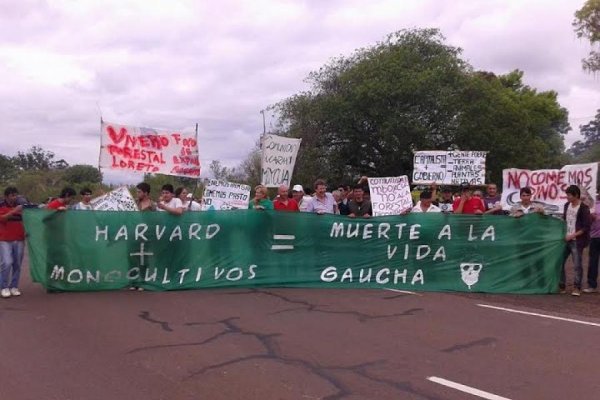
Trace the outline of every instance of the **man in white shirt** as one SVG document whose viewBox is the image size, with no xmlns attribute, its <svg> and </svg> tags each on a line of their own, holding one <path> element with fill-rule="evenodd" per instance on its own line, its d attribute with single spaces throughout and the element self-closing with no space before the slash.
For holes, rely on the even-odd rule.
<svg viewBox="0 0 600 400">
<path fill-rule="evenodd" d="M 432 192 L 428 191 L 424 191 L 419 194 L 420 201 L 412 208 L 412 212 L 415 213 L 442 212 L 440 208 L 432 203 Z"/>
<path fill-rule="evenodd" d="M 510 211 L 510 216 L 518 218 L 526 214 L 535 213 L 545 214 L 545 211 L 543 207 L 534 205 L 531 200 L 532 196 L 531 188 L 527 187 L 520 188 L 520 199 L 521 201 L 513 206 Z"/>
<path fill-rule="evenodd" d="M 292 197 L 298 204 L 299 210 L 302 212 L 307 212 L 308 204 L 314 199 L 310 196 L 305 195 L 302 185 L 297 184 L 292 187 Z"/>
<path fill-rule="evenodd" d="M 158 211 L 164 211 L 169 213 L 173 215 L 182 215 L 184 211 L 184 206 L 179 198 L 175 197 L 174 192 L 173 186 L 170 184 L 166 184 L 162 186 L 160 200 L 157 205 Z"/>
<path fill-rule="evenodd" d="M 337 214 L 337 204 L 332 194 L 328 192 L 326 192 L 327 188 L 325 181 L 319 178 L 314 184 L 315 192 L 315 196 L 309 204 L 307 208 L 307 212 L 311 212 L 322 215 L 323 214 Z"/>
</svg>

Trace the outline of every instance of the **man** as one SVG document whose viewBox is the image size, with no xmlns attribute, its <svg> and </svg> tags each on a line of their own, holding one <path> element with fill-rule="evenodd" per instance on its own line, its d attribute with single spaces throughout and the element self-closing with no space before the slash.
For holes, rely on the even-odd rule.
<svg viewBox="0 0 600 400">
<path fill-rule="evenodd" d="M 361 217 L 364 218 L 370 218 L 372 215 L 372 205 L 370 201 L 365 198 L 364 194 L 364 189 L 362 185 L 355 185 L 353 189 L 353 199 L 348 204 L 349 214 L 347 215 L 351 218 Z"/>
<path fill-rule="evenodd" d="M 46 207 L 48 209 L 60 211 L 63 211 L 67 209 L 69 205 L 72 201 L 76 194 L 75 190 L 69 187 L 64 187 L 61 192 L 59 198 L 55 199 L 48 203 Z"/>
<path fill-rule="evenodd" d="M 18 192 L 15 187 L 8 187 L 4 192 L 4 199 L 0 203 L 0 296 L 3 298 L 8 298 L 12 296 L 20 296 L 19 283 L 21 265 L 23 259 L 25 234 L 22 219 L 22 205 L 17 204 Z"/>
<path fill-rule="evenodd" d="M 274 209 L 280 211 L 285 211 L 298 212 L 300 211 L 297 203 L 295 199 L 288 197 L 289 190 L 288 186 L 284 185 L 280 185 L 278 189 L 278 195 L 273 202 Z"/>
<path fill-rule="evenodd" d="M 591 221 L 589 207 L 582 203 L 580 198 L 581 194 L 580 189 L 575 185 L 571 185 L 565 190 L 568 202 L 564 205 L 563 218 L 566 222 L 567 228 L 567 233 L 565 237 L 566 244 L 560 282 L 561 293 L 565 293 L 565 285 L 566 281 L 565 270 L 565 264 L 570 254 L 574 265 L 574 288 L 571 294 L 574 296 L 580 296 L 583 270 L 582 265 L 582 254 L 584 249 L 589 243 L 589 237 Z"/>
<path fill-rule="evenodd" d="M 501 200 L 501 196 L 497 190 L 497 185 L 493 183 L 487 184 L 486 194 L 483 199 L 485 206 L 485 214 L 502 215 L 504 214 L 502 210 Z"/>
<path fill-rule="evenodd" d="M 315 194 L 314 198 L 309 203 L 306 211 L 315 213 L 320 215 L 325 214 L 337 214 L 337 205 L 333 196 L 331 193 L 326 192 L 327 187 L 325 181 L 321 179 L 317 179 L 314 184 Z"/>
<path fill-rule="evenodd" d="M 80 194 L 82 198 L 82 200 L 74 206 L 75 211 L 76 210 L 92 210 L 92 207 L 90 202 L 92 197 L 92 191 L 88 188 L 83 188 L 80 192 Z"/>
<path fill-rule="evenodd" d="M 303 189 L 302 185 L 297 184 L 292 187 L 292 198 L 297 202 L 300 212 L 307 212 L 308 205 L 312 200 L 312 196 L 306 196 Z"/>
<path fill-rule="evenodd" d="M 340 216 L 341 215 L 346 215 L 350 214 L 348 206 L 350 200 L 349 195 L 350 189 L 348 185 L 339 185 L 338 190 L 340 194 L 340 199 L 337 203 L 338 208 Z"/>
<path fill-rule="evenodd" d="M 441 212 L 448 213 L 452 213 L 453 211 L 453 202 L 454 202 L 452 194 L 452 190 L 448 187 L 444 187 L 441 194 L 442 197 L 438 204 L 438 208 L 439 207 Z"/>
<path fill-rule="evenodd" d="M 141 182 L 136 186 L 137 192 L 137 199 L 136 203 L 139 211 L 157 211 L 157 204 L 150 197 L 151 188 L 149 184 L 145 182 Z"/>
<path fill-rule="evenodd" d="M 473 189 L 468 182 L 461 183 L 461 196 L 454 200 L 453 206 L 453 210 L 454 214 L 482 214 L 485 210 L 485 206 L 481 198 L 473 196 Z"/>
<path fill-rule="evenodd" d="M 424 191 L 419 194 L 420 201 L 412 208 L 412 212 L 415 213 L 441 212 L 440 208 L 433 204 L 432 200 L 433 198 L 433 193 L 429 191 Z"/>
<path fill-rule="evenodd" d="M 531 200 L 532 196 L 532 192 L 531 188 L 527 187 L 520 188 L 520 202 L 514 205 L 511 209 L 509 215 L 513 217 L 519 218 L 527 214 L 534 213 L 545 214 L 545 211 L 543 207 L 534 205 Z"/>
<path fill-rule="evenodd" d="M 587 276 L 588 288 L 582 290 L 586 293 L 597 293 L 597 287 L 598 267 L 600 259 L 600 193 L 598 195 L 594 210 L 591 216 L 592 223 L 590 229 L 589 262 Z"/>
<path fill-rule="evenodd" d="M 174 187 L 170 184 L 166 184 L 162 186 L 161 191 L 160 201 L 157 205 L 158 211 L 164 211 L 170 214 L 175 215 L 182 215 L 185 209 L 180 199 L 174 196 Z"/>
</svg>

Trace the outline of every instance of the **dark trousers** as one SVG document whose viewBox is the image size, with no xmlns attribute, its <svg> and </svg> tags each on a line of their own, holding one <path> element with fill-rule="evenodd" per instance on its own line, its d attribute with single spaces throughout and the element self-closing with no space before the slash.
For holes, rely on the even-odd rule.
<svg viewBox="0 0 600 400">
<path fill-rule="evenodd" d="M 600 256 L 600 237 L 598 238 L 591 238 L 589 250 L 589 262 L 587 276 L 588 286 L 591 288 L 597 288 L 598 269 Z"/>
</svg>

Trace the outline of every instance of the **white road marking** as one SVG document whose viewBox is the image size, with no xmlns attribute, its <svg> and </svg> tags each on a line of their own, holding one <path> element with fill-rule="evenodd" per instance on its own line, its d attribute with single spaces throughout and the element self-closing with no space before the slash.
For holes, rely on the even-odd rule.
<svg viewBox="0 0 600 400">
<path fill-rule="evenodd" d="M 422 294 L 410 291 L 396 289 L 390 288 L 382 288 L 385 290 L 391 291 L 399 293 L 408 294 L 413 295 L 422 296 Z"/>
<path fill-rule="evenodd" d="M 433 377 L 427 377 L 427 380 L 461 391 L 466 393 L 486 399 L 491 400 L 510 400 L 510 399 L 487 392 L 474 388 L 458 383 L 441 378 L 431 376 Z"/>
<path fill-rule="evenodd" d="M 293 250 L 294 248 L 294 246 L 292 245 L 272 245 L 271 248 L 271 250 Z"/>
<path fill-rule="evenodd" d="M 507 308 L 494 306 L 483 304 L 477 304 L 477 306 L 509 312 L 545 318 L 563 321 L 576 323 L 591 326 L 600 327 L 600 323 L 596 323 L 585 321 L 568 318 L 561 317 L 550 315 L 536 313 Z"/>
<path fill-rule="evenodd" d="M 295 235 L 275 235 L 274 234 L 273 239 L 278 240 L 293 240 L 295 239 Z"/>
</svg>

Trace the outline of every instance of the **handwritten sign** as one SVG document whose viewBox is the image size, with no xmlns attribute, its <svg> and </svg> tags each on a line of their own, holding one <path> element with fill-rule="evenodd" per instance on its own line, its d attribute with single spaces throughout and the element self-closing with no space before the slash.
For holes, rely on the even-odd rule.
<svg viewBox="0 0 600 400">
<path fill-rule="evenodd" d="M 458 185 L 464 182 L 467 182 L 473 185 L 481 185 L 485 184 L 485 170 L 486 152 L 480 151 L 417 151 L 414 156 L 414 169 L 412 179 L 413 184 L 429 184 L 434 182 L 442 184 L 453 185 Z"/>
<path fill-rule="evenodd" d="M 205 187 L 201 206 L 203 211 L 212 210 L 222 210 L 243 209 L 247 209 L 250 197 L 250 191 L 251 189 L 249 185 L 234 183 L 221 180 L 212 179 L 208 181 Z"/>
<path fill-rule="evenodd" d="M 598 163 L 567 165 L 560 169 L 527 170 L 514 168 L 503 170 L 503 177 L 502 204 L 504 209 L 509 209 L 520 202 L 520 189 L 529 186 L 532 190 L 532 201 L 536 204 L 544 207 L 547 213 L 558 214 L 563 213 L 563 207 L 567 200 L 565 190 L 569 185 L 574 184 L 579 186 L 582 194 L 581 199 L 588 205 L 593 206 L 597 193 Z"/>
<path fill-rule="evenodd" d="M 194 133 L 184 133 L 173 131 L 162 131 L 148 128 L 134 127 L 102 122 L 101 131 L 100 167 L 131 172 L 152 173 L 189 177 L 198 177 L 200 173 L 200 163 L 198 155 L 198 144 Z"/>
<path fill-rule="evenodd" d="M 120 187 L 104 195 L 95 198 L 90 201 L 93 210 L 100 211 L 138 211 L 137 204 L 126 187 Z"/>
<path fill-rule="evenodd" d="M 261 183 L 267 187 L 278 187 L 282 185 L 290 186 L 293 171 L 301 141 L 301 139 L 296 139 L 272 135 L 265 135 L 261 140 L 262 155 L 261 170 Z"/>
<path fill-rule="evenodd" d="M 413 207 L 412 197 L 410 191 L 409 178 L 405 175 L 398 177 L 372 178 L 368 178 L 368 182 L 373 213 L 373 216 L 399 215 L 404 211 Z"/>
</svg>

